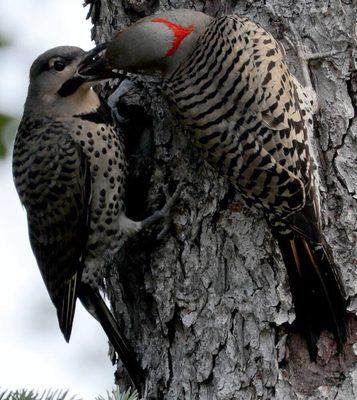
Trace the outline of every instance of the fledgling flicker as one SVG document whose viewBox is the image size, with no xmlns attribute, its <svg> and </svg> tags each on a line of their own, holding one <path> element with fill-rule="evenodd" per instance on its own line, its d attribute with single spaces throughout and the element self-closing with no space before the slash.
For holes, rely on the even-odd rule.
<svg viewBox="0 0 357 400">
<path fill-rule="evenodd" d="M 70 338 L 77 297 L 81 300 L 86 309 L 99 321 L 133 381 L 138 386 L 142 372 L 133 352 L 116 321 L 103 300 L 99 291 L 103 278 L 103 269 L 110 258 L 119 250 L 125 239 L 162 217 L 166 217 L 178 193 L 179 187 L 163 208 L 141 222 L 132 221 L 125 216 L 124 191 L 126 172 L 126 164 L 122 139 L 116 132 L 110 109 L 91 88 L 92 80 L 74 77 L 78 63 L 87 57 L 92 57 L 97 51 L 86 53 L 78 47 L 56 47 L 39 56 L 34 62 L 30 71 L 30 83 L 23 116 L 15 141 L 13 156 L 13 172 L 16 188 L 27 213 L 30 242 L 51 299 L 57 310 L 59 326 L 67 342 Z M 103 74 L 95 79 L 109 78 L 112 74 Z"/>
<path fill-rule="evenodd" d="M 312 134 L 312 116 L 316 107 L 313 90 L 302 86 L 287 68 L 282 47 L 267 31 L 247 18 L 232 15 L 215 18 L 190 10 L 176 10 L 147 17 L 120 31 L 108 45 L 105 54 L 102 58 L 80 66 L 77 74 L 88 76 L 97 68 L 112 68 L 134 72 L 159 70 L 163 78 L 163 91 L 188 132 L 194 144 L 201 149 L 204 158 L 237 188 L 248 205 L 261 209 L 278 242 L 287 269 L 299 327 L 304 332 L 312 359 L 316 359 L 317 351 L 316 344 L 322 330 L 333 331 L 340 352 L 346 337 L 346 306 L 343 286 L 331 254 L 322 233 L 318 182 L 315 164 L 309 139 Z"/>
</svg>

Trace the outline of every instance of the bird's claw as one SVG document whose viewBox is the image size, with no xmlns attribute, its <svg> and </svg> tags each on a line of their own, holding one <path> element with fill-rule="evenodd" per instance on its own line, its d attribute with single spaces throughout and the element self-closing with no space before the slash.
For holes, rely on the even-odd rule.
<svg viewBox="0 0 357 400">
<path fill-rule="evenodd" d="M 108 97 L 107 102 L 112 112 L 112 116 L 119 125 L 123 125 L 129 121 L 119 113 L 117 105 L 119 101 L 120 98 L 128 92 L 133 85 L 131 81 L 130 81 L 124 77 L 124 78 L 117 87 L 112 94 Z"/>
<path fill-rule="evenodd" d="M 162 229 L 160 231 L 157 236 L 157 240 L 160 240 L 168 233 L 170 226 L 168 219 L 170 216 L 171 209 L 174 204 L 179 196 L 183 187 L 184 186 L 183 181 L 180 181 L 176 188 L 174 193 L 170 196 L 168 191 L 168 187 L 166 184 L 163 188 L 163 190 L 166 200 L 166 202 L 162 209 L 158 211 L 161 215 L 164 220 L 164 225 Z"/>
<path fill-rule="evenodd" d="M 333 50 L 325 52 L 314 52 L 314 53 L 307 51 L 297 31 L 290 21 L 289 26 L 293 36 L 294 42 L 286 35 L 284 35 L 285 40 L 287 41 L 289 45 L 295 52 L 300 60 L 307 62 L 312 60 L 316 60 L 331 57 L 342 52 Z"/>
<path fill-rule="evenodd" d="M 180 181 L 176 188 L 174 193 L 173 193 L 171 197 L 168 192 L 168 188 L 166 184 L 163 188 L 163 191 L 166 199 L 166 203 L 160 211 L 162 213 L 162 217 L 165 218 L 169 217 L 171 209 L 181 192 L 182 189 L 184 185 L 182 181 Z"/>
<path fill-rule="evenodd" d="M 167 187 L 164 187 L 163 189 L 166 199 L 165 205 L 160 209 L 156 211 L 150 216 L 145 219 L 146 220 L 141 221 L 141 229 L 146 228 L 155 222 L 161 219 L 165 220 L 163 228 L 158 235 L 158 239 L 162 238 L 167 232 L 169 228 L 169 224 L 167 222 L 168 217 L 170 216 L 170 212 L 172 207 L 180 194 L 183 186 L 183 182 L 180 182 L 177 186 L 175 191 L 171 197 L 168 193 Z"/>
<path fill-rule="evenodd" d="M 303 43 L 299 34 L 293 24 L 289 21 L 289 28 L 293 36 L 293 40 L 286 35 L 284 37 L 288 44 L 293 49 L 297 56 L 299 60 L 302 69 L 303 75 L 305 82 L 306 87 L 312 87 L 311 81 L 308 68 L 308 62 L 314 60 L 321 60 L 335 55 L 341 52 L 337 51 L 317 52 L 313 53 L 306 50 L 306 46 Z"/>
</svg>

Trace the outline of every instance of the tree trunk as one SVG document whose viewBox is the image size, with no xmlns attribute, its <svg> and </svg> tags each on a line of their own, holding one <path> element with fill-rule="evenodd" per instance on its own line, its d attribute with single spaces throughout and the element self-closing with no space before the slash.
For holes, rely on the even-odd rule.
<svg viewBox="0 0 357 400">
<path fill-rule="evenodd" d="M 135 220 L 141 219 L 164 203 L 161 187 L 166 183 L 172 192 L 181 178 L 186 184 L 174 209 L 171 230 L 161 241 L 155 240 L 161 224 L 129 241 L 108 272 L 108 293 L 116 316 L 123 326 L 147 375 L 145 399 L 285 399 L 357 399 L 357 373 L 352 345 L 357 326 L 351 319 L 350 326 L 352 334 L 341 357 L 334 355 L 331 338 L 327 334 L 320 341 L 324 356 L 315 363 L 310 362 L 305 342 L 293 329 L 294 314 L 287 277 L 277 246 L 261 214 L 244 208 L 239 197 L 217 173 L 201 160 L 178 123 L 170 113 L 160 91 L 159 78 L 130 75 L 124 85 L 128 91 L 121 99 L 117 109 L 126 120 L 120 130 L 125 133 L 130 170 L 128 182 L 128 215 Z M 341 269 L 352 311 L 357 311 L 357 276 L 353 256 L 355 248 L 357 170 L 355 161 L 357 122 L 355 118 L 357 81 L 355 43 L 356 0 L 245 0 L 231 2 L 168 0 L 102 0 L 93 8 L 93 38 L 98 42 L 109 40 L 117 30 L 159 10 L 175 8 L 193 8 L 212 14 L 233 11 L 257 21 L 284 44 L 291 72 L 300 78 L 301 72 L 294 52 L 284 39 L 284 34 L 292 37 L 288 22 L 292 22 L 311 51 L 340 51 L 336 56 L 311 65 L 310 72 L 319 99 L 320 109 L 316 117 L 314 142 L 320 168 L 322 207 L 325 235 L 332 248 L 336 262 Z M 121 384 L 125 376 L 119 362 L 118 375 Z"/>
</svg>

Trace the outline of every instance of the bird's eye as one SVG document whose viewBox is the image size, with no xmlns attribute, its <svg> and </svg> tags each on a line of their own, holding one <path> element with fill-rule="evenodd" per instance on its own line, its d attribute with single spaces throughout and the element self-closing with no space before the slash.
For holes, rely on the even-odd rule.
<svg viewBox="0 0 357 400">
<path fill-rule="evenodd" d="M 57 71 L 63 71 L 65 67 L 65 63 L 61 61 L 55 61 L 53 65 L 54 69 Z"/>
</svg>

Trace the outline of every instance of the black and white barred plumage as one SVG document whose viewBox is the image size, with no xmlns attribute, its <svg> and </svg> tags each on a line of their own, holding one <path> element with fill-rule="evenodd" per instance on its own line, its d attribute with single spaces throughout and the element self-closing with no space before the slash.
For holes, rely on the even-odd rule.
<svg viewBox="0 0 357 400">
<path fill-rule="evenodd" d="M 323 329 L 333 331 L 340 351 L 346 338 L 345 316 L 346 310 L 343 286 L 322 232 L 321 223 L 318 178 L 310 140 L 313 129 L 313 113 L 316 108 L 314 95 L 308 88 L 304 88 L 288 70 L 282 46 L 264 29 L 249 19 L 234 15 L 212 18 L 202 13 L 189 10 L 175 10 L 142 19 L 130 27 L 119 32 L 109 44 L 105 56 L 112 68 L 135 71 L 159 69 L 163 77 L 163 90 L 175 113 L 180 119 L 195 146 L 200 149 L 205 160 L 232 183 L 248 204 L 261 210 L 278 241 L 288 272 L 298 323 L 307 340 L 312 358 L 316 358 L 316 343 Z"/>
</svg>

